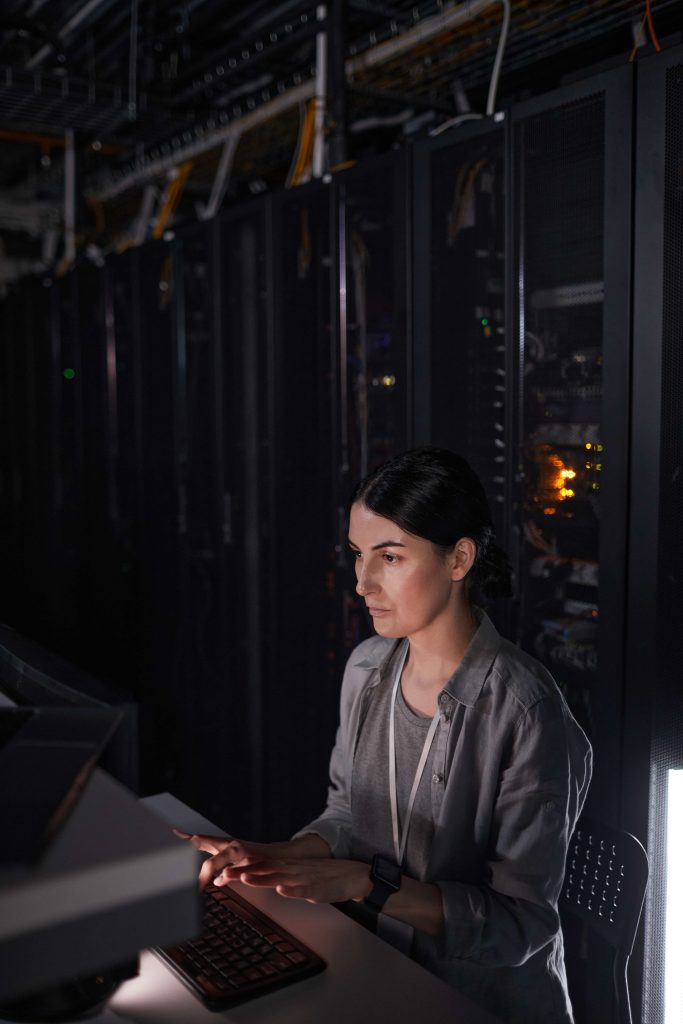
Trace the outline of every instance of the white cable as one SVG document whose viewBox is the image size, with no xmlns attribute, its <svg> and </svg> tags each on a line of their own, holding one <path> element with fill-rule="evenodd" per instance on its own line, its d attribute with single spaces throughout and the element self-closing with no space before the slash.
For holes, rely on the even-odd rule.
<svg viewBox="0 0 683 1024">
<path fill-rule="evenodd" d="M 472 112 L 458 115 L 441 124 L 430 131 L 429 135 L 433 137 L 438 135 L 452 127 L 455 127 L 461 123 L 468 120 L 478 120 L 483 118 L 483 114 Z"/>
<path fill-rule="evenodd" d="M 128 106 L 128 114 L 129 120 L 135 120 L 137 116 L 137 61 L 138 39 L 138 0 L 131 0 L 131 13 L 130 34 L 129 57 L 129 83 Z"/>
<path fill-rule="evenodd" d="M 489 116 L 493 115 L 495 111 L 495 104 L 499 78 L 503 60 L 509 29 L 511 11 L 510 6 L 510 0 L 500 0 L 504 7 L 502 27 L 492 73 L 490 83 L 486 108 L 486 115 Z"/>
<path fill-rule="evenodd" d="M 313 178 L 321 178 L 324 170 L 324 134 L 327 96 L 327 76 L 328 34 L 326 30 L 316 34 L 316 79 L 314 133 L 314 140 L 311 163 L 311 170 Z M 317 5 L 316 16 L 318 21 L 323 22 L 327 19 L 327 9 L 325 5 Z"/>
<path fill-rule="evenodd" d="M 357 134 L 375 127 L 390 126 L 395 126 L 403 124 L 413 116 L 414 110 L 410 107 L 394 115 L 378 116 L 370 116 L 351 123 L 348 130 L 352 134 Z"/>
</svg>

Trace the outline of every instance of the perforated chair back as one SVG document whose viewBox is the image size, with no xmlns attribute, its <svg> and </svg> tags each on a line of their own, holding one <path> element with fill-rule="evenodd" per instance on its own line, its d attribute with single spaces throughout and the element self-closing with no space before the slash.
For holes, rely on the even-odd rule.
<svg viewBox="0 0 683 1024">
<path fill-rule="evenodd" d="M 622 1024 L 632 1024 L 627 978 L 627 969 L 642 909 L 649 871 L 647 853 L 638 839 L 629 833 L 616 830 L 583 816 L 578 822 L 569 846 L 564 884 L 559 903 L 560 911 L 576 915 L 615 949 L 613 974 L 618 1021 Z"/>
</svg>

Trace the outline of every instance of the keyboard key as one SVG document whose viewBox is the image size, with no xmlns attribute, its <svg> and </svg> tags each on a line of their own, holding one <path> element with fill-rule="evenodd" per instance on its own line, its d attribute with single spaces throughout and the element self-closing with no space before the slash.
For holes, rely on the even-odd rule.
<svg viewBox="0 0 683 1024">
<path fill-rule="evenodd" d="M 290 969 L 292 965 L 290 961 L 280 954 L 271 954 L 268 958 L 267 962 L 271 964 L 279 971 L 286 971 Z"/>
</svg>

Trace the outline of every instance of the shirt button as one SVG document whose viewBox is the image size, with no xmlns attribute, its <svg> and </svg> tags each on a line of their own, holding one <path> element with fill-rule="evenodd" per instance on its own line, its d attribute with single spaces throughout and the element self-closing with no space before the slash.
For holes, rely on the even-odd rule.
<svg viewBox="0 0 683 1024">
<path fill-rule="evenodd" d="M 442 774 L 438 773 L 434 773 L 432 776 L 432 782 L 436 784 L 440 783 L 444 780 Z"/>
<path fill-rule="evenodd" d="M 447 723 L 450 719 L 450 710 L 446 710 L 441 713 L 441 720 L 443 723 Z"/>
</svg>

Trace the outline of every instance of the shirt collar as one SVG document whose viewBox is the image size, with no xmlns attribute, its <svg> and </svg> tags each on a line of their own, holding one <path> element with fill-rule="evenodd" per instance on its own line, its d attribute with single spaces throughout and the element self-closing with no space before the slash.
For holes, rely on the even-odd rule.
<svg viewBox="0 0 683 1024">
<path fill-rule="evenodd" d="M 490 668 L 500 649 L 501 638 L 487 613 L 478 607 L 474 609 L 479 625 L 460 663 L 442 690 L 452 698 L 469 707 L 474 706 L 479 697 Z M 408 642 L 406 638 L 398 639 L 387 649 L 386 642 L 380 642 L 365 658 L 357 663 L 357 669 L 379 669 L 378 679 L 383 677 L 387 669 L 395 656 L 400 656 Z"/>
<path fill-rule="evenodd" d="M 488 674 L 501 646 L 501 638 L 488 615 L 482 609 L 476 608 L 475 612 L 479 625 L 460 663 L 445 685 L 443 692 L 466 706 L 472 707 L 478 699 Z"/>
</svg>

